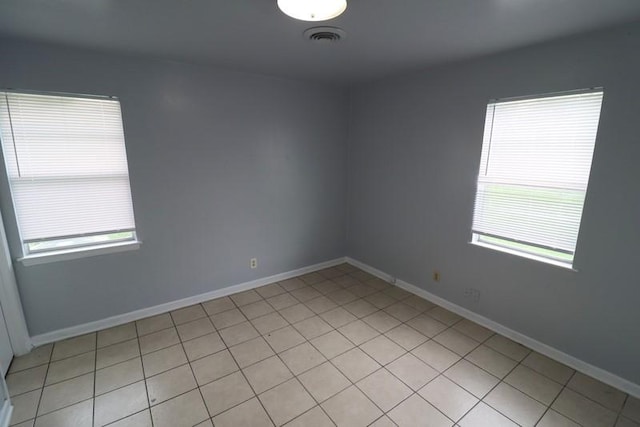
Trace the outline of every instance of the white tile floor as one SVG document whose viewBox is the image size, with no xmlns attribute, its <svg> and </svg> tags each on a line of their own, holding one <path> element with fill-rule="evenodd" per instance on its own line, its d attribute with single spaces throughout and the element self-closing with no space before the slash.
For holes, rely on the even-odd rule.
<svg viewBox="0 0 640 427">
<path fill-rule="evenodd" d="M 640 427 L 640 401 L 536 353 L 440 307 L 345 264 L 339 266 L 99 332 L 37 348 L 28 355 L 15 359 L 6 378 L 15 408 L 12 425 L 24 427 L 115 426 L 119 427 L 244 426 L 454 426 L 531 426 Z"/>
</svg>

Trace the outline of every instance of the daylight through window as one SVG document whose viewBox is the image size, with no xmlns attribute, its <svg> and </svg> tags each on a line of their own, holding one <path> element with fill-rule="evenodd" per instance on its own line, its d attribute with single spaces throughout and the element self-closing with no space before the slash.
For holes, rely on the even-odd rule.
<svg viewBox="0 0 640 427">
<path fill-rule="evenodd" d="M 20 233 L 26 254 L 105 244 L 135 239 L 135 226 L 120 105 L 117 99 L 102 97 L 88 97 L 7 92 L 0 92 L 0 128 L 4 158 Z"/>
<path fill-rule="evenodd" d="M 595 143 L 603 95 L 602 89 L 574 93 L 515 100 L 501 100 L 490 103 L 487 109 L 473 220 L 473 242 L 514 253 L 572 266 L 579 231 Z"/>
</svg>

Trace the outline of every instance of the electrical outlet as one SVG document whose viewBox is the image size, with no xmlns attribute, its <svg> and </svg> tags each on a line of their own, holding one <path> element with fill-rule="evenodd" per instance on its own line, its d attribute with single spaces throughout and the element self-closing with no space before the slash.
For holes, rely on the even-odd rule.
<svg viewBox="0 0 640 427">
<path fill-rule="evenodd" d="M 441 275 L 439 271 L 435 270 L 434 272 L 433 270 L 433 279 L 435 282 L 439 282 L 441 278 Z"/>
<path fill-rule="evenodd" d="M 473 288 L 466 288 L 464 292 L 464 296 L 469 299 L 475 302 L 478 302 L 480 298 L 481 294 L 480 290 Z"/>
<path fill-rule="evenodd" d="M 257 258 L 252 258 L 250 261 L 250 268 L 253 269 L 257 268 L 258 262 L 257 263 Z"/>
</svg>

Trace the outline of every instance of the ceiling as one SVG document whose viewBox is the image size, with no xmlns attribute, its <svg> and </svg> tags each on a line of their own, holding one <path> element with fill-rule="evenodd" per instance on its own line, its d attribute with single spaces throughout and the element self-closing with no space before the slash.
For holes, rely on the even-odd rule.
<svg viewBox="0 0 640 427">
<path fill-rule="evenodd" d="M 347 11 L 336 19 L 322 23 L 308 23 L 293 20 L 279 11 L 274 0 L 0 0 L 0 36 L 16 37 L 100 50 L 211 64 L 242 70 L 282 76 L 345 83 L 374 78 L 393 73 L 505 50 L 556 38 L 638 20 L 640 16 L 640 0 L 350 0 Z M 337 43 L 313 43 L 304 39 L 301 33 L 309 27 L 322 24 L 342 27 L 347 33 L 347 38 Z"/>
</svg>

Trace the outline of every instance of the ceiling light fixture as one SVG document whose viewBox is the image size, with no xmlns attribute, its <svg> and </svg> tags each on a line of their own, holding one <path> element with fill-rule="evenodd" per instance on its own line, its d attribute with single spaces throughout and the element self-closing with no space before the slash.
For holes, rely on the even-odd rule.
<svg viewBox="0 0 640 427">
<path fill-rule="evenodd" d="M 282 12 L 291 17 L 299 20 L 308 21 L 325 21 L 336 17 L 342 14 L 347 8 L 347 0 L 277 0 L 278 6 Z"/>
</svg>

